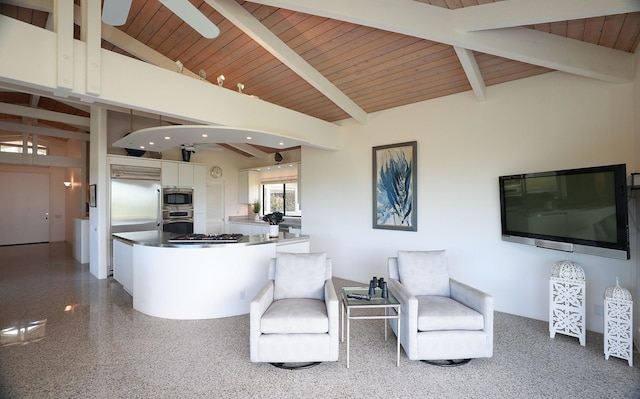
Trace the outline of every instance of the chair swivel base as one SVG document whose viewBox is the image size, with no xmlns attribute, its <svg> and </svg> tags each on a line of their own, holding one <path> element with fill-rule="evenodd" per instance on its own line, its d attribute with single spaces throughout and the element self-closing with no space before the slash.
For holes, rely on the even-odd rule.
<svg viewBox="0 0 640 399">
<path fill-rule="evenodd" d="M 288 370 L 292 370 L 303 369 L 313 367 L 318 365 L 322 362 L 308 362 L 304 363 L 269 363 L 272 365 L 279 368 Z"/>
<path fill-rule="evenodd" d="M 437 360 L 420 360 L 423 362 L 432 365 L 443 367 L 454 367 L 462 365 L 469 363 L 471 359 L 469 358 L 467 359 L 459 359 Z"/>
</svg>

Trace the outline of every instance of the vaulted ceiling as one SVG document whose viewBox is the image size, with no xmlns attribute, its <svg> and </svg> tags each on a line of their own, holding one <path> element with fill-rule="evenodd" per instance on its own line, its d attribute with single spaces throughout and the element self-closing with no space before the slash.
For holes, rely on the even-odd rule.
<svg viewBox="0 0 640 399">
<path fill-rule="evenodd" d="M 632 0 L 587 1 L 577 0 L 498 1 L 488 0 L 354 0 L 344 1 L 288 0 L 245 1 L 237 0 L 189 0 L 208 18 L 218 26 L 221 35 L 207 40 L 157 0 L 133 0 L 125 25 L 115 27 L 102 23 L 102 48 L 167 68 L 178 68 L 177 61 L 184 66 L 183 73 L 216 84 L 219 76 L 224 75 L 223 87 L 236 91 L 241 83 L 245 94 L 330 122 L 351 118 L 365 124 L 369 113 L 467 91 L 479 101 L 487 101 L 486 87 L 557 70 L 590 78 L 613 82 L 630 82 L 633 78 L 633 64 L 628 56 L 636 51 L 640 37 L 640 2 Z M 16 105 L 87 117 L 85 110 L 52 98 L 38 97 L 0 88 L 0 120 L 34 121 L 11 107 Z M 0 0 L 0 13 L 45 29 L 51 29 L 52 0 Z M 36 118 L 38 124 L 78 131 L 75 127 L 45 113 Z"/>
</svg>

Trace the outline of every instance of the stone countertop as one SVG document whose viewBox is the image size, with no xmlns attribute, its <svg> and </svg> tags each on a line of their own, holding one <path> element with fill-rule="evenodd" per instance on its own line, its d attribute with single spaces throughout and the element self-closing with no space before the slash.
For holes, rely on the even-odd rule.
<svg viewBox="0 0 640 399">
<path fill-rule="evenodd" d="M 256 221 L 254 216 L 230 216 L 228 219 L 229 223 L 245 224 L 265 226 L 269 225 L 261 219 Z M 283 221 L 280 224 L 280 226 L 287 227 L 293 227 L 300 228 L 301 224 L 301 218 L 293 217 L 285 217 Z"/>
<path fill-rule="evenodd" d="M 268 226 L 268 223 L 263 221 L 262 219 L 257 220 L 256 221 L 254 216 L 233 216 L 228 219 L 229 223 L 246 224 L 265 226 Z"/>
<path fill-rule="evenodd" d="M 309 235 L 280 232 L 278 238 L 270 238 L 268 234 L 256 235 L 245 235 L 236 243 L 197 243 L 193 242 L 185 243 L 171 243 L 167 241 L 177 234 L 158 231 L 139 231 L 137 232 L 115 233 L 111 234 L 113 238 L 128 244 L 133 244 L 149 246 L 162 247 L 191 248 L 199 248 L 204 247 L 219 248 L 233 246 L 245 246 L 275 243 L 277 245 L 286 245 L 309 241 Z"/>
</svg>

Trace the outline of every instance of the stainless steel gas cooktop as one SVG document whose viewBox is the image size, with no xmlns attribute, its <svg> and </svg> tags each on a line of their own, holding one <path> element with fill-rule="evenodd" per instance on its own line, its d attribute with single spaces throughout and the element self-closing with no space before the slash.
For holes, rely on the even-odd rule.
<svg viewBox="0 0 640 399">
<path fill-rule="evenodd" d="M 222 234 L 216 235 L 200 234 L 189 234 L 181 235 L 174 237 L 168 240 L 168 242 L 173 243 L 236 243 L 243 238 L 243 234 Z"/>
</svg>

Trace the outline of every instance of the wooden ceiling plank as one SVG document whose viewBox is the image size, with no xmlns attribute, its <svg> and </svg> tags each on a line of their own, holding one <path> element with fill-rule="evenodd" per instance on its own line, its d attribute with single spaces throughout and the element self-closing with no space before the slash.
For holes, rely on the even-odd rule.
<svg viewBox="0 0 640 399">
<path fill-rule="evenodd" d="M 387 33 L 386 35 L 378 37 L 366 43 L 358 44 L 353 47 L 349 46 L 345 46 L 344 51 L 338 55 L 334 55 L 333 52 L 327 52 L 321 62 L 311 61 L 312 65 L 320 71 L 326 76 L 357 64 L 361 64 L 365 59 L 370 63 L 372 59 L 377 61 L 380 57 L 386 57 L 386 54 L 400 48 L 403 48 L 411 44 L 420 39 L 413 38 L 402 35 Z"/>
<path fill-rule="evenodd" d="M 366 124 L 368 120 L 367 114 L 354 102 L 338 89 L 334 85 L 279 39 L 234 0 L 205 0 L 210 5 L 250 36 L 268 51 L 307 81 L 342 108 L 361 124 Z"/>
<path fill-rule="evenodd" d="M 618 40 L 615 45 L 615 48 L 624 51 L 631 52 L 635 52 L 637 48 L 637 41 L 639 37 L 636 33 L 640 30 L 640 12 L 628 14 L 622 27 L 620 36 Z"/>
<path fill-rule="evenodd" d="M 600 17 L 590 18 L 585 21 L 585 34 L 583 37 L 583 42 L 591 43 L 596 45 L 600 42 L 601 32 L 604 26 L 605 18 L 604 16 Z"/>
<path fill-rule="evenodd" d="M 613 0 L 601 1 L 567 0 L 560 1 L 554 0 L 538 0 L 534 1 L 500 1 L 478 7 L 469 7 L 456 10 L 456 28 L 465 31 L 473 31 L 503 28 L 562 21 L 608 15 L 612 15 L 640 11 L 640 3 L 636 0 Z"/>
<path fill-rule="evenodd" d="M 367 68 L 359 64 L 348 70 L 340 71 L 341 77 L 333 79 L 335 83 L 344 90 L 356 85 L 362 84 L 360 79 L 365 79 L 371 81 L 378 79 L 393 79 L 394 75 L 399 74 L 404 74 L 408 70 L 415 72 L 414 68 L 419 68 L 427 65 L 433 63 L 432 67 L 437 67 L 441 59 L 454 56 L 453 50 L 451 46 L 440 44 L 415 50 L 411 45 L 407 52 L 390 53 L 390 57 L 385 57 L 381 59 L 373 65 Z"/>
<path fill-rule="evenodd" d="M 622 15 L 607 16 L 604 23 L 603 28 L 600 39 L 599 44 L 607 47 L 614 48 L 620 34 L 623 25 L 627 15 L 622 14 Z"/>
<path fill-rule="evenodd" d="M 579 19 L 577 20 L 572 20 L 567 22 L 567 37 L 573 39 L 578 40 L 582 40 L 584 34 L 585 26 L 585 19 Z"/>
</svg>

